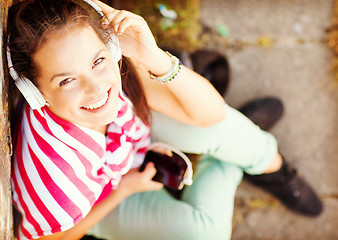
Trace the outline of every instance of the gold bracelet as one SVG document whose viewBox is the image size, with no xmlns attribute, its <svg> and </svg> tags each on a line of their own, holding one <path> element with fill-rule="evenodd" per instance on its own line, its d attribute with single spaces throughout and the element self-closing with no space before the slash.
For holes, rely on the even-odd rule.
<svg viewBox="0 0 338 240">
<path fill-rule="evenodd" d="M 176 76 L 177 76 L 181 69 L 181 63 L 179 59 L 175 56 L 174 56 L 167 51 L 166 50 L 166 54 L 171 58 L 171 67 L 169 71 L 163 75 L 159 76 L 154 75 L 154 74 L 149 71 L 148 71 L 150 75 L 150 78 L 157 81 L 162 84 L 167 84 L 174 80 Z"/>
</svg>

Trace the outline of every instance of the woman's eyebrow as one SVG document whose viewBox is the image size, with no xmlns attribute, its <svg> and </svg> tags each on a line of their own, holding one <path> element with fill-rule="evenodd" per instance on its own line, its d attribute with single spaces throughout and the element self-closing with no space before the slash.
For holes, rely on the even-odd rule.
<svg viewBox="0 0 338 240">
<path fill-rule="evenodd" d="M 67 76 L 73 74 L 70 72 L 63 72 L 55 74 L 51 77 L 51 82 L 57 77 Z M 106 50 L 107 49 L 100 49 L 94 56 L 92 59 L 92 62 L 94 62 L 102 52 Z"/>
<path fill-rule="evenodd" d="M 59 77 L 71 75 L 71 73 L 69 72 L 61 72 L 63 73 L 58 73 L 53 75 L 51 79 L 51 83 L 56 77 Z"/>
<path fill-rule="evenodd" d="M 98 50 L 98 51 L 94 56 L 92 60 L 93 63 L 99 56 L 103 51 L 108 50 L 106 49 L 102 49 Z"/>
</svg>

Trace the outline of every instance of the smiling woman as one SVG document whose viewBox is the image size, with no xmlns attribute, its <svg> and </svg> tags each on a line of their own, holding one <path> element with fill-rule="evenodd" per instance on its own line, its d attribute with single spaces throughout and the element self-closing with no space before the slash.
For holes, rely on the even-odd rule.
<svg viewBox="0 0 338 240">
<path fill-rule="evenodd" d="M 46 38 L 51 39 L 41 45 L 34 55 L 33 60 L 40 72 L 39 76 L 36 79 L 40 90 L 49 105 L 49 109 L 59 117 L 72 122 L 101 132 L 105 134 L 107 125 L 115 120 L 117 113 L 117 102 L 118 96 L 121 86 L 121 78 L 117 65 L 114 61 L 106 44 L 100 39 L 92 28 L 88 26 L 73 27 L 64 33 L 60 38 L 61 33 L 57 32 L 50 33 Z M 78 39 L 85 39 L 79 42 Z M 46 62 L 50 63 L 45 66 Z"/>
<path fill-rule="evenodd" d="M 17 239 L 79 239 L 87 234 L 106 239 L 170 240 L 175 239 L 229 239 L 231 235 L 231 222 L 235 192 L 244 172 L 269 179 L 276 189 L 281 189 L 278 197 L 292 208 L 305 214 L 318 215 L 321 210 L 321 203 L 308 185 L 290 173 L 278 152 L 275 138 L 255 125 L 240 113 L 224 103 L 223 99 L 206 79 L 182 65 L 178 58 L 162 50 L 157 46 L 152 34 L 143 18 L 127 11 L 114 9 L 98 1 L 46 0 L 29 0 L 16 2 L 10 9 L 8 28 L 8 62 L 11 75 L 28 103 L 18 107 L 14 134 L 15 138 L 12 170 L 13 202 L 22 218 L 17 229 Z M 175 199 L 163 188 L 163 184 L 153 180 L 157 170 L 152 162 L 147 163 L 143 171 L 138 171 L 155 139 L 172 146 L 152 150 L 174 156 L 168 149 L 179 149 L 186 152 L 204 154 L 197 167 L 193 184 L 183 190 L 182 199 Z M 300 184 L 293 184 L 295 180 Z"/>
</svg>

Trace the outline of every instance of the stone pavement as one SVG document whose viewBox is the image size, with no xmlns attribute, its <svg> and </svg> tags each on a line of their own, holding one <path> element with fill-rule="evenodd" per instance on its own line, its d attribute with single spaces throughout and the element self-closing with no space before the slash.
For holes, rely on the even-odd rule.
<svg viewBox="0 0 338 240">
<path fill-rule="evenodd" d="M 205 0 L 201 0 L 202 14 L 202 22 L 213 30 L 219 27 L 228 38 L 221 37 L 213 33 L 206 47 L 219 50 L 228 56 L 232 70 L 232 78 L 229 90 L 224 99 L 231 105 L 237 107 L 254 98 L 271 95 L 279 97 L 284 102 L 285 110 L 283 118 L 271 131 L 278 139 L 281 152 L 316 189 L 324 203 L 325 210 L 319 218 L 308 218 L 294 214 L 288 210 L 272 197 L 260 190 L 245 183 L 241 184 L 237 193 L 234 219 L 233 240 L 249 239 L 254 240 L 297 239 L 315 240 L 320 239 L 331 240 L 338 239 L 338 84 L 333 78 L 330 68 L 333 57 L 325 42 L 325 35 L 332 18 L 333 0 Z"/>
</svg>

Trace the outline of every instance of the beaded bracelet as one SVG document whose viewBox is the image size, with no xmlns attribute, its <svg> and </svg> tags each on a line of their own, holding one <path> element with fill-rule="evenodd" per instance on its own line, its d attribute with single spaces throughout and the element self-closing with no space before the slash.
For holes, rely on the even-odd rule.
<svg viewBox="0 0 338 240">
<path fill-rule="evenodd" d="M 155 75 L 149 71 L 150 77 L 152 79 L 157 81 L 162 84 L 167 84 L 174 80 L 176 76 L 177 76 L 181 69 L 181 63 L 179 59 L 175 56 L 174 56 L 167 51 L 166 50 L 166 54 L 171 58 L 171 62 L 172 62 L 170 70 L 165 74 L 160 76 L 157 76 Z"/>
</svg>

